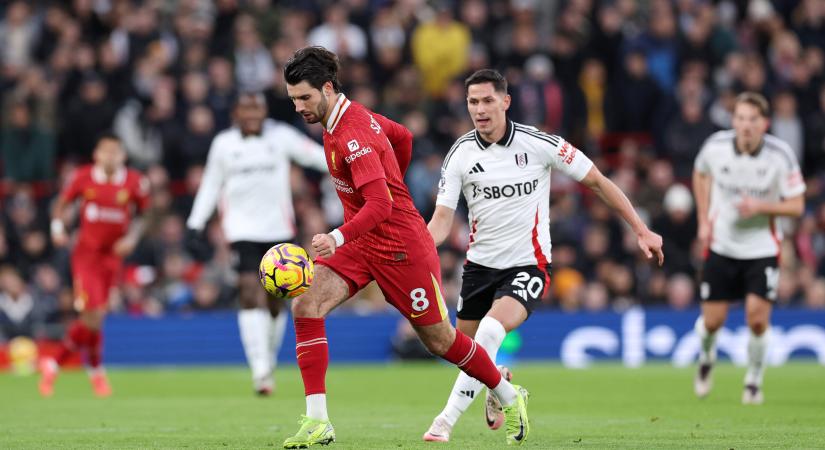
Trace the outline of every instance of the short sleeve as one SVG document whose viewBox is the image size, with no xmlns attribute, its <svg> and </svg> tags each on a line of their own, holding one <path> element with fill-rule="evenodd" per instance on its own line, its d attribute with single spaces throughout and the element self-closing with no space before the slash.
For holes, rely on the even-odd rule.
<svg viewBox="0 0 825 450">
<path fill-rule="evenodd" d="M 788 198 L 795 197 L 802 194 L 806 191 L 806 185 L 798 163 L 791 149 L 787 148 L 784 152 L 787 157 L 787 164 L 781 164 L 782 169 L 779 173 L 779 193 L 784 198 Z"/>
<path fill-rule="evenodd" d="M 546 147 L 549 154 L 551 167 L 564 173 L 577 181 L 581 181 L 585 177 L 592 167 L 593 163 L 586 155 L 571 144 L 558 136 L 552 136 L 559 142 L 555 146 L 551 144 Z"/>
<path fill-rule="evenodd" d="M 75 200 L 81 193 L 83 186 L 81 174 L 81 170 L 76 170 L 73 174 L 69 183 L 63 190 L 60 195 L 61 198 L 64 202 L 69 203 Z"/>
<path fill-rule="evenodd" d="M 462 171 L 458 168 L 459 162 L 449 154 L 443 165 L 441 171 L 441 177 L 439 181 L 436 205 L 442 205 L 454 210 L 456 209 L 460 196 L 462 188 Z"/>
<path fill-rule="evenodd" d="M 703 174 L 710 174 L 711 170 L 709 162 L 709 150 L 711 146 L 708 144 L 709 140 L 706 140 L 699 152 L 694 162 L 694 171 Z"/>
</svg>

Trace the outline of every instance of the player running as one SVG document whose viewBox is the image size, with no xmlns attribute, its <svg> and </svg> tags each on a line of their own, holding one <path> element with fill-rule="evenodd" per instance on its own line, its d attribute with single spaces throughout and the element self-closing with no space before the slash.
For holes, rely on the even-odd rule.
<svg viewBox="0 0 825 450">
<path fill-rule="evenodd" d="M 463 193 L 469 207 L 470 238 L 457 312 L 457 327 L 459 331 L 474 338 L 494 360 L 506 333 L 518 327 L 527 319 L 549 285 L 551 245 L 549 219 L 550 173 L 553 168 L 584 184 L 621 215 L 636 234 L 639 247 L 648 258 L 656 257 L 660 266 L 663 261 L 662 238 L 648 229 L 622 191 L 598 170 L 588 157 L 560 137 L 540 132 L 536 128 L 512 122 L 505 116 L 510 104 L 506 79 L 495 70 L 482 69 L 465 80 L 468 111 L 476 128 L 457 140 L 444 159 L 435 212 L 428 226 L 437 246 L 446 239 L 451 228 L 459 196 Z M 423 437 L 425 441 L 448 441 L 452 428 L 484 386 L 466 373 L 460 373 L 444 409 L 435 419 Z M 487 392 L 485 418 L 490 429 L 498 429 L 504 421 L 501 406 L 496 397 Z M 511 376 L 507 368 L 500 368 L 505 376 Z"/>
<path fill-rule="evenodd" d="M 95 395 L 103 397 L 111 395 L 112 391 L 102 364 L 102 326 L 107 310 L 108 296 L 120 273 L 122 258 L 133 252 L 143 232 L 145 222 L 142 217 L 131 220 L 135 214 L 146 210 L 149 202 L 149 182 L 138 172 L 125 167 L 126 154 L 119 139 L 111 134 L 103 134 L 98 140 L 93 153 L 94 164 L 78 168 L 70 183 L 59 195 L 52 211 L 51 234 L 56 246 L 66 246 L 69 239 L 64 222 L 67 207 L 76 200 L 80 201 L 80 223 L 78 237 L 71 255 L 71 267 L 75 299 L 74 306 L 80 315 L 69 326 L 56 359 L 44 358 L 40 365 L 42 375 L 39 384 L 40 393 L 44 396 L 52 396 L 59 366 L 75 351 L 86 351 L 90 379 Z"/>
<path fill-rule="evenodd" d="M 274 372 L 287 321 L 282 301 L 268 298 L 259 281 L 259 261 L 268 249 L 276 243 L 293 241 L 296 236 L 292 195 L 289 182 L 291 162 L 326 173 L 327 169 L 323 148 L 290 125 L 266 118 L 267 112 L 264 96 L 258 93 L 242 93 L 237 98 L 233 109 L 234 126 L 218 134 L 212 142 L 203 177 L 187 222 L 189 246 L 198 254 L 197 247 L 205 245 L 203 230 L 222 197 L 222 228 L 235 254 L 234 262 L 238 277 L 238 295 L 240 306 L 238 319 L 241 341 L 251 370 L 254 390 L 259 395 L 268 396 L 274 388 Z"/>
<path fill-rule="evenodd" d="M 480 350 L 477 343 L 451 326 L 442 296 L 439 261 L 432 238 L 414 206 L 402 178 L 411 154 L 412 136 L 405 128 L 351 101 L 339 90 L 337 56 L 321 47 L 307 47 L 296 52 L 284 68 L 288 94 L 307 123 L 321 123 L 324 127 L 324 144 L 329 170 L 345 211 L 345 224 L 327 234 L 314 235 L 313 248 L 319 255 L 313 284 L 306 293 L 296 298 L 292 304 L 296 334 L 296 355 L 305 388 L 307 410 L 298 432 L 284 442 L 284 448 L 298 448 L 333 442 L 336 436 L 327 414 L 326 403 L 325 375 L 328 364 L 328 349 L 324 318 L 331 310 L 349 298 L 371 281 L 376 280 L 387 300 L 407 318 L 430 351 L 453 363 L 488 386 L 504 406 L 508 444 L 521 444 L 528 437 L 529 427 L 526 408 L 527 392 L 504 379 L 486 353 Z"/>
<path fill-rule="evenodd" d="M 743 404 L 760 404 L 764 401 L 762 387 L 769 333 L 770 316 L 779 280 L 779 263 L 782 235 L 774 220 L 778 216 L 800 217 L 804 211 L 804 194 L 806 187 L 794 153 L 788 145 L 772 135 L 766 134 L 769 124 L 769 104 L 761 94 L 746 92 L 736 98 L 731 130 L 717 132 L 707 139 L 696 159 L 693 177 L 698 219 L 698 237 L 706 253 L 700 288 L 702 312 L 695 325 L 695 330 L 700 339 L 699 367 L 694 381 L 695 394 L 701 398 L 709 394 L 712 386 L 711 370 L 716 359 L 715 332 L 725 324 L 730 303 L 744 298 L 746 321 L 751 332 L 747 346 L 747 363 L 742 400 Z"/>
</svg>

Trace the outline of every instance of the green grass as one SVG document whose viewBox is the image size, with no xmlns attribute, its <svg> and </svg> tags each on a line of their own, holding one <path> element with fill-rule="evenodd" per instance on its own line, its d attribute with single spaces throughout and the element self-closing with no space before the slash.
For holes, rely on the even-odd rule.
<svg viewBox="0 0 825 450">
<path fill-rule="evenodd" d="M 692 395 L 692 370 L 656 365 L 634 370 L 611 365 L 585 370 L 568 370 L 555 365 L 522 365 L 514 368 L 516 380 L 530 389 L 531 433 L 526 448 L 825 448 L 825 368 L 809 363 L 796 363 L 780 368 L 770 368 L 766 380 L 766 404 L 758 407 L 740 405 L 742 369 L 723 364 L 715 370 L 716 388 L 709 398 L 700 402 Z M 247 372 L 240 368 L 212 368 L 153 370 L 109 370 L 115 394 L 111 399 L 94 399 L 84 372 L 64 373 L 58 381 L 54 398 L 42 400 L 36 392 L 36 378 L 0 374 L 0 448 L 280 448 L 283 440 L 297 430 L 297 418 L 305 410 L 299 373 L 295 366 L 287 366 L 278 371 L 278 390 L 272 398 L 253 398 Z M 376 366 L 332 366 L 328 374 L 329 407 L 338 440 L 331 449 L 453 448 L 470 449 L 503 447 L 504 431 L 489 432 L 482 420 L 482 401 L 476 401 L 455 429 L 450 444 L 426 444 L 419 439 L 442 406 L 454 379 L 455 370 L 443 364 Z"/>
</svg>

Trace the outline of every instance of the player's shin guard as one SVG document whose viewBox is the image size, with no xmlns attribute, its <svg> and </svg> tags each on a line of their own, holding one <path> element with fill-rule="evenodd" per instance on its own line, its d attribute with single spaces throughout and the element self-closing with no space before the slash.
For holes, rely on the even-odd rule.
<svg viewBox="0 0 825 450">
<path fill-rule="evenodd" d="M 761 335 L 757 336 L 751 330 L 747 347 L 747 354 L 748 360 L 746 373 L 744 383 L 747 386 L 752 386 L 761 387 L 765 368 L 770 329 L 769 328 Z"/>
<path fill-rule="evenodd" d="M 307 407 L 307 416 L 313 419 L 322 420 L 328 420 L 326 408 L 325 387 L 325 376 L 328 365 L 328 345 L 325 330 L 325 322 L 323 318 L 300 318 L 296 317 L 294 321 L 296 336 L 296 356 L 305 388 Z"/>
<path fill-rule="evenodd" d="M 503 405 L 511 405 L 515 400 L 517 395 L 511 384 L 504 379 L 487 353 L 476 342 L 456 329 L 456 336 L 452 345 L 442 357 L 446 360 L 457 365 L 463 372 L 476 379 L 495 392 Z"/>
<path fill-rule="evenodd" d="M 716 339 L 716 332 L 712 333 L 708 331 L 705 325 L 704 318 L 700 314 L 695 323 L 694 330 L 699 338 L 700 342 L 699 364 L 714 364 L 717 356 L 715 341 Z"/>
<path fill-rule="evenodd" d="M 451 426 L 455 424 L 460 416 L 466 411 L 477 395 L 480 395 L 483 385 L 477 380 L 462 372 L 458 377 L 454 385 L 447 403 L 441 414 Z M 506 334 L 506 329 L 495 319 L 486 316 L 480 323 L 475 338 L 476 343 L 486 351 L 491 361 L 495 362 L 497 352 Z"/>
</svg>

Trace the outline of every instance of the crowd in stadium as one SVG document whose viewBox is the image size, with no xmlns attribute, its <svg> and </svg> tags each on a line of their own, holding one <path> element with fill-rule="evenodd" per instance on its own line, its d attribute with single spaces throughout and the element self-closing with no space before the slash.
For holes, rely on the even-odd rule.
<svg viewBox="0 0 825 450">
<path fill-rule="evenodd" d="M 2 105 L 0 212 L 0 338 L 23 334 L 60 337 L 60 325 L 73 306 L 67 250 L 50 244 L 49 212 L 52 199 L 76 167 L 88 162 L 98 134 L 110 129 L 124 142 L 130 165 L 145 172 L 151 183 L 151 225 L 137 251 L 128 258 L 119 291 L 113 294 L 113 309 L 126 314 L 156 316 L 172 311 L 202 311 L 234 306 L 232 256 L 216 220 L 208 229 L 212 254 L 202 262 L 186 251 L 184 226 L 214 134 L 231 125 L 230 109 L 236 92 L 263 91 L 272 117 L 293 124 L 320 141 L 321 127 L 304 125 L 286 94 L 281 68 L 294 50 L 309 44 L 326 46 L 342 57 L 342 80 L 347 96 L 407 126 L 415 135 L 413 161 L 405 179 L 425 220 L 432 215 L 442 160 L 455 139 L 473 128 L 466 109 L 463 79 L 475 69 L 499 68 L 510 82 L 511 119 L 563 136 L 586 154 L 621 187 L 665 241 L 665 265 L 661 270 L 637 255 L 635 239 L 603 203 L 563 176 L 553 176 L 551 219 L 553 283 L 545 304 L 566 311 L 620 309 L 636 304 L 684 309 L 697 305 L 696 273 L 701 257 L 689 184 L 695 155 L 711 132 L 729 127 L 734 96 L 745 89 L 765 94 L 772 104 L 771 133 L 792 145 L 808 183 L 806 215 L 798 222 L 781 222 L 786 232 L 778 293 L 779 305 L 825 308 L 825 116 L 825 3 L 820 0 L 569 0 L 554 2 L 531 0 L 347 0 L 343 1 L 199 0 L 0 1 L 0 101 Z M 295 193 L 297 227 L 305 248 L 314 234 L 327 232 L 343 220 L 339 203 L 319 173 L 295 169 L 290 180 Z M 466 221 L 457 219 L 451 238 L 440 250 L 448 303 L 456 302 L 468 233 Z M 389 307 L 370 288 L 343 307 L 368 312 Z"/>
</svg>

